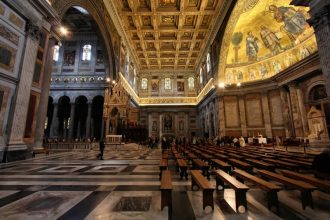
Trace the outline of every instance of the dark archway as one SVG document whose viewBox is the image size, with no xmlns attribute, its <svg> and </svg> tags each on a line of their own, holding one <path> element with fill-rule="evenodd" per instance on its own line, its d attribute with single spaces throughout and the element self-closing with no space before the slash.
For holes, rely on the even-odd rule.
<svg viewBox="0 0 330 220">
<path fill-rule="evenodd" d="M 53 114 L 54 107 L 53 102 L 54 104 L 54 99 L 50 96 L 49 96 L 47 109 L 46 122 L 45 129 L 44 133 L 45 131 L 45 136 L 46 138 L 50 136 L 50 129 L 52 124 Z"/>
<path fill-rule="evenodd" d="M 102 136 L 102 126 L 103 112 L 103 108 L 104 100 L 103 96 L 97 96 L 93 98 L 92 103 L 92 133 L 91 131 L 92 137 L 95 137 L 98 141 Z"/>
<path fill-rule="evenodd" d="M 86 134 L 86 122 L 88 110 L 88 106 L 87 102 L 88 102 L 87 98 L 84 96 L 80 96 L 76 98 L 75 103 L 75 113 L 73 131 L 73 137 L 76 138 L 84 138 Z"/>
<path fill-rule="evenodd" d="M 58 104 L 58 137 L 61 138 L 66 139 L 68 135 L 69 123 L 70 113 L 71 107 L 70 102 L 70 98 L 67 96 L 63 96 L 59 99 Z"/>
</svg>

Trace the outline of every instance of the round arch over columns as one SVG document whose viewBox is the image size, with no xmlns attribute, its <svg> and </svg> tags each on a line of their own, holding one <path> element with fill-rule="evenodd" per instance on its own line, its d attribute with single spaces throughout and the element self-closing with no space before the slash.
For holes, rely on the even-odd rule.
<svg viewBox="0 0 330 220">
<path fill-rule="evenodd" d="M 53 7 L 58 13 L 61 20 L 69 8 L 75 6 L 79 6 L 83 8 L 88 11 L 97 24 L 102 36 L 106 50 L 106 57 L 108 61 L 109 65 L 109 78 L 116 79 L 119 68 L 119 53 L 120 43 L 120 38 L 112 22 L 109 14 L 102 1 L 98 0 L 50 0 Z M 117 44 L 119 45 L 112 45 Z"/>
</svg>

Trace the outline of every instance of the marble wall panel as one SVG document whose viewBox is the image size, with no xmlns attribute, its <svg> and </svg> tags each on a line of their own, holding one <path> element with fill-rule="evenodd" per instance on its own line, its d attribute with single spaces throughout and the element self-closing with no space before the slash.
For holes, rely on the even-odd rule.
<svg viewBox="0 0 330 220">
<path fill-rule="evenodd" d="M 247 125 L 250 127 L 262 127 L 263 125 L 263 116 L 261 102 L 261 98 L 259 94 L 250 94 L 246 96 L 246 113 Z"/>
<path fill-rule="evenodd" d="M 225 113 L 225 117 L 226 127 L 240 127 L 240 119 L 239 114 L 238 101 L 236 96 L 226 96 L 225 98 L 224 96 Z"/>
<path fill-rule="evenodd" d="M 269 104 L 271 117 L 271 122 L 273 126 L 283 126 L 284 124 L 283 113 L 282 108 L 282 104 L 280 95 L 279 91 L 273 91 L 269 92 L 269 100 L 270 106 Z"/>
</svg>

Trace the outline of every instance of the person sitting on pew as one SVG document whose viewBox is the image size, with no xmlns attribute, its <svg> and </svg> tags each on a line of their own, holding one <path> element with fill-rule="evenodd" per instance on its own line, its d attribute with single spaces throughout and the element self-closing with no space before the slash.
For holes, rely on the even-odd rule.
<svg viewBox="0 0 330 220">
<path fill-rule="evenodd" d="M 315 171 L 315 177 L 324 179 L 323 178 L 326 176 L 330 176 L 330 153 L 329 149 L 325 149 L 319 155 L 315 156 L 312 166 Z"/>
<path fill-rule="evenodd" d="M 235 147 L 239 148 L 240 147 L 240 143 L 238 138 L 237 140 L 236 136 L 233 140 L 233 143 Z"/>
<path fill-rule="evenodd" d="M 242 135 L 239 139 L 239 143 L 240 147 L 245 147 L 245 141 L 243 136 Z"/>
</svg>

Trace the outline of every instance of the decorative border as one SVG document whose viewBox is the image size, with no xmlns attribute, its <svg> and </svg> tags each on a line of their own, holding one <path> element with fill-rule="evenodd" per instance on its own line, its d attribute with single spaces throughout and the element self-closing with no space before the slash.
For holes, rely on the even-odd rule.
<svg viewBox="0 0 330 220">
<path fill-rule="evenodd" d="M 185 105 L 194 106 L 198 105 L 211 90 L 215 89 L 214 83 L 214 79 L 212 77 L 209 81 L 205 86 L 198 96 L 190 97 L 161 97 L 143 98 L 139 97 L 135 91 L 120 71 L 119 74 L 119 82 L 123 87 L 126 91 L 139 106 L 167 106 L 171 105 L 174 106 L 181 105 L 179 106 Z"/>
</svg>

